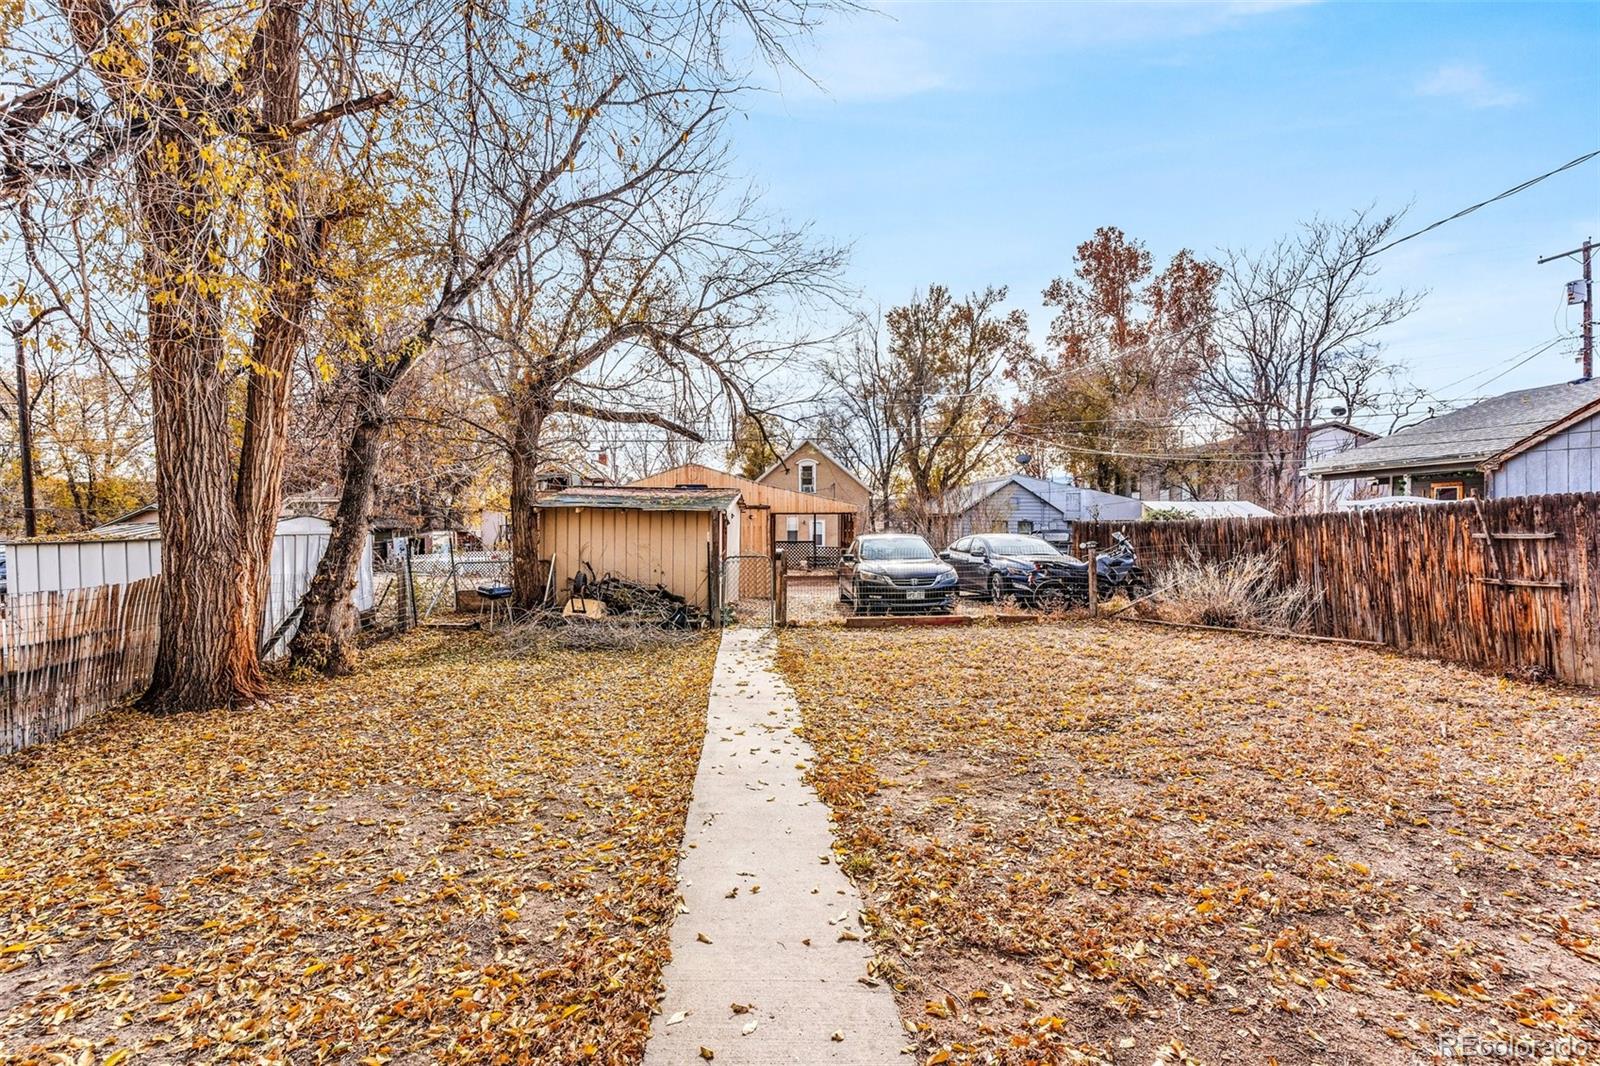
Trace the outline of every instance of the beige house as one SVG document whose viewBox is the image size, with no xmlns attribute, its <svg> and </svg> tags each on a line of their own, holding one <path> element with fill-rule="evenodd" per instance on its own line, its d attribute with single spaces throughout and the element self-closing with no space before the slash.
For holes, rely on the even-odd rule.
<svg viewBox="0 0 1600 1066">
<path fill-rule="evenodd" d="M 797 512 L 777 515 L 777 542 L 801 542 L 834 547 L 846 546 L 857 532 L 865 530 L 871 495 L 870 489 L 848 467 L 811 440 L 804 440 L 756 479 L 760 484 L 850 506 L 852 512 L 844 515 L 826 515 Z"/>
<path fill-rule="evenodd" d="M 824 545 L 836 547 L 854 534 L 857 515 L 854 505 L 815 494 L 807 494 L 753 481 L 699 464 L 684 464 L 634 481 L 632 487 L 669 488 L 719 488 L 739 491 L 739 539 L 741 554 L 771 556 L 775 547 L 783 547 L 785 540 L 799 542 L 800 550 L 791 549 L 790 560 L 800 565 L 827 562 L 832 553 L 812 551 L 818 545 L 787 534 L 792 525 L 796 531 L 832 530 L 834 539 Z"/>
</svg>

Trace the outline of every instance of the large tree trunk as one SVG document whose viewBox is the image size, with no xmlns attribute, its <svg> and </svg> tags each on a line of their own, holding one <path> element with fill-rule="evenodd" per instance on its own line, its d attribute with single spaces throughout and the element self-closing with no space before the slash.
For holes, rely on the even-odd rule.
<svg viewBox="0 0 1600 1066">
<path fill-rule="evenodd" d="M 341 461 L 342 490 L 327 546 L 301 604 L 301 620 L 290 646 L 291 665 L 308 667 L 330 675 L 348 672 L 354 663 L 352 644 L 355 628 L 351 598 L 370 525 L 377 469 L 382 455 L 383 434 L 387 424 L 385 397 L 399 375 L 364 368 L 361 375 L 362 405 Z"/>
<path fill-rule="evenodd" d="M 145 267 L 149 278 L 148 335 L 163 571 L 160 604 L 160 635 L 152 683 L 143 704 L 161 711 L 228 705 L 253 698 L 262 688 L 252 632 L 241 625 L 240 532 L 233 500 L 233 466 L 219 296 L 203 282 L 223 258 L 211 214 L 205 207 L 206 165 L 192 136 L 163 117 L 151 144 L 138 156 L 136 174 L 145 238 Z M 171 1 L 157 4 L 158 23 L 170 29 L 153 43 L 155 82 L 183 86 L 192 60 L 187 49 L 199 36 L 192 8 Z"/>
<path fill-rule="evenodd" d="M 522 396 L 515 410 L 510 455 L 511 477 L 510 512 L 512 539 L 512 571 L 513 605 L 520 610 L 534 610 L 542 603 L 544 589 L 539 558 L 540 540 L 539 510 L 536 505 L 538 471 L 541 462 L 540 443 L 543 425 L 549 414 L 549 405 L 530 396 Z"/>
<path fill-rule="evenodd" d="M 313 274 L 326 225 L 311 223 L 294 138 L 276 140 L 264 158 L 265 179 L 272 188 L 260 270 L 263 310 L 254 334 L 235 496 L 240 532 L 240 627 L 249 634 L 252 645 L 259 643 L 262 609 L 270 592 L 270 563 L 282 499 L 282 478 L 290 411 L 289 391 L 294 359 L 303 343 L 314 294 Z M 300 7 L 304 0 L 280 0 L 269 5 L 258 30 L 264 41 L 262 120 L 271 127 L 284 127 L 298 116 L 300 105 Z"/>
</svg>

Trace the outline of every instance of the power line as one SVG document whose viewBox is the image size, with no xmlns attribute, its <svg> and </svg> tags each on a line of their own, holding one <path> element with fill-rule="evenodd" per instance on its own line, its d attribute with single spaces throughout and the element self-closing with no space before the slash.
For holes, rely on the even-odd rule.
<svg viewBox="0 0 1600 1066">
<path fill-rule="evenodd" d="M 1474 213 L 1486 207 L 1527 190 L 1559 174 L 1600 157 L 1600 149 L 1596 149 L 1444 217 L 1334 265 L 1319 275 L 1307 278 L 1242 303 L 1226 311 L 1214 310 L 1202 320 L 1209 327 L 1227 314 L 1231 314 L 1288 296 L 1304 288 L 1327 281 L 1342 271 Z M 1084 364 L 1074 370 L 1090 369 L 1116 357 L 1109 355 Z"/>
<path fill-rule="evenodd" d="M 1477 388 L 1499 378 L 1523 365 L 1534 355 L 1540 354 L 1562 341 L 1572 339 L 1574 334 L 1562 334 L 1517 353 L 1489 366 L 1454 380 L 1428 393 L 1443 403 L 1449 403 L 1462 398 L 1445 399 L 1438 394 L 1515 360 L 1515 364 L 1495 377 L 1479 384 Z"/>
<path fill-rule="evenodd" d="M 1564 164 L 1463 209 L 1453 214 L 1387 243 L 1374 250 L 1370 255 L 1377 255 L 1396 246 L 1421 236 L 1448 223 L 1458 220 L 1496 202 L 1517 194 L 1567 170 L 1574 168 L 1600 156 L 1600 148 L 1575 158 Z"/>
<path fill-rule="evenodd" d="M 1551 348 L 1565 340 L 1572 339 L 1568 337 L 1558 337 L 1540 346 L 1510 366 L 1491 377 L 1478 383 L 1474 388 L 1481 389 L 1513 372 Z M 1456 398 L 1449 400 L 1443 400 L 1440 402 L 1451 403 L 1463 398 Z"/>
</svg>

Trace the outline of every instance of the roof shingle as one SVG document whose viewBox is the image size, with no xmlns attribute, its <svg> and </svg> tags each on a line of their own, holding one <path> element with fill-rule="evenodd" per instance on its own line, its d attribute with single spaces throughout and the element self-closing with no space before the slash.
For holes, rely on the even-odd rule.
<svg viewBox="0 0 1600 1066">
<path fill-rule="evenodd" d="M 568 488 L 540 497 L 535 506 L 544 508 L 584 507 L 665 511 L 713 511 L 724 510 L 740 498 L 740 492 L 727 489 L 668 488 L 595 486 Z"/>
<path fill-rule="evenodd" d="M 1422 468 L 1453 464 L 1470 467 L 1490 459 L 1586 406 L 1600 401 L 1600 377 L 1506 393 L 1436 417 L 1381 438 L 1309 463 L 1307 473 L 1324 476 Z"/>
</svg>

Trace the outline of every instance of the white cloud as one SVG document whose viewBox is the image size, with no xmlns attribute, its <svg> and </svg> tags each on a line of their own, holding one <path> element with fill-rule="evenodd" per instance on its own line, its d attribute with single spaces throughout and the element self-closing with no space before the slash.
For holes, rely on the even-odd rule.
<svg viewBox="0 0 1600 1066">
<path fill-rule="evenodd" d="M 1291 8 L 1307 6 L 1319 2 L 1319 0 L 1233 0 L 1222 5 L 1226 13 L 1237 15 L 1264 14 Z"/>
<path fill-rule="evenodd" d="M 816 85 L 786 74 L 773 85 L 793 100 L 820 95 L 838 100 L 885 100 L 941 90 L 970 88 L 1013 77 L 1025 61 L 1111 46 L 1135 46 L 1225 31 L 1255 17 L 1305 6 L 1318 0 L 1174 0 L 1164 3 L 1079 4 L 879 2 L 883 5 L 831 20 L 813 40 L 799 47 L 797 57 Z"/>
<path fill-rule="evenodd" d="M 867 14 L 830 28 L 813 49 L 800 57 L 802 67 L 816 84 L 804 82 L 791 72 L 783 79 L 785 95 L 804 97 L 818 93 L 844 100 L 881 100 L 913 95 L 949 87 L 956 65 L 940 54 L 928 39 L 899 31 L 896 25 Z"/>
<path fill-rule="evenodd" d="M 1492 81 L 1481 66 L 1462 64 L 1444 64 L 1417 85 L 1417 90 L 1421 95 L 1459 99 L 1474 108 L 1506 108 L 1522 103 L 1526 98 L 1522 93 Z"/>
</svg>

